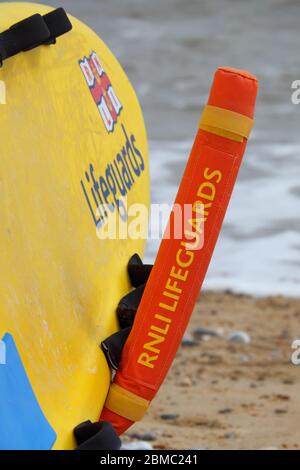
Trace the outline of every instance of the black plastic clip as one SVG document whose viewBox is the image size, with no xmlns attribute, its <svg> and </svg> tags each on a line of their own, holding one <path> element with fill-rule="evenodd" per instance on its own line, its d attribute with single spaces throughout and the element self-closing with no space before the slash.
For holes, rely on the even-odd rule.
<svg viewBox="0 0 300 470">
<path fill-rule="evenodd" d="M 119 437 L 113 427 L 111 423 L 106 421 L 93 423 L 90 421 L 85 421 L 77 426 L 74 430 L 74 435 L 78 446 L 75 450 L 119 450 L 121 447 L 121 441 Z"/>
<path fill-rule="evenodd" d="M 129 260 L 127 270 L 131 283 L 135 288 L 123 297 L 120 301 L 117 307 L 117 315 L 121 329 L 104 340 L 101 344 L 102 350 L 110 367 L 114 370 L 118 369 L 121 358 L 123 348 L 129 335 L 135 319 L 136 313 L 142 298 L 146 283 L 152 270 L 152 265 L 144 265 L 138 254 L 134 254 Z"/>
<path fill-rule="evenodd" d="M 128 267 L 127 268 L 132 287 L 137 287 L 141 285 L 146 283 L 149 277 L 153 267 L 153 265 L 148 264 L 144 264 L 138 254 L 134 254 L 130 259 L 128 263 Z"/>
<path fill-rule="evenodd" d="M 108 364 L 113 370 L 117 370 L 119 366 L 123 349 L 131 330 L 131 327 L 127 327 L 113 334 L 104 340 L 101 344 L 101 348 L 104 354 Z"/>
</svg>

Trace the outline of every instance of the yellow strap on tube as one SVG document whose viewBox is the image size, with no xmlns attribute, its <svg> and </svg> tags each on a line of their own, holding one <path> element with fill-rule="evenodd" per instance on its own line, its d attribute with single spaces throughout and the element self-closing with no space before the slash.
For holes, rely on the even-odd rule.
<svg viewBox="0 0 300 470">
<path fill-rule="evenodd" d="M 142 398 L 124 389 L 116 384 L 112 384 L 109 390 L 105 405 L 106 408 L 128 419 L 134 422 L 141 420 L 144 416 L 149 406 L 150 401 Z"/>
<path fill-rule="evenodd" d="M 253 126 L 253 120 L 246 116 L 229 110 L 209 105 L 204 108 L 199 124 L 199 128 L 212 133 L 240 142 L 242 142 L 244 138 L 248 139 Z"/>
</svg>

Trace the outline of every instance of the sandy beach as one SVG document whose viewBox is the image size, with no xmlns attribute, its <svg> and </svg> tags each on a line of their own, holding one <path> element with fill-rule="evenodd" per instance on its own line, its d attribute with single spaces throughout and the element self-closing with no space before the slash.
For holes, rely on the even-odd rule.
<svg viewBox="0 0 300 470">
<path fill-rule="evenodd" d="M 296 337 L 300 338 L 299 324 L 300 316 L 300 300 L 281 297 L 256 298 L 244 295 L 235 295 L 229 292 L 218 293 L 208 292 L 201 295 L 191 320 L 186 338 L 178 353 L 168 377 L 151 407 L 145 419 L 131 428 L 123 440 L 146 440 L 156 449 L 300 449 L 300 431 L 299 427 L 300 415 L 300 365 L 296 366 L 291 363 L 291 344 Z M 228 336 L 236 330 L 245 332 L 245 344 L 229 341 Z M 208 329 L 210 334 L 204 334 L 199 328 Z"/>
</svg>

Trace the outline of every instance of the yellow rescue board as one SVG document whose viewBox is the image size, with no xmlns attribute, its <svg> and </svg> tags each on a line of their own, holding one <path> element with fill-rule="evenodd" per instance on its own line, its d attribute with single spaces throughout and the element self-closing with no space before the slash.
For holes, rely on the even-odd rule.
<svg viewBox="0 0 300 470">
<path fill-rule="evenodd" d="M 125 224 L 126 213 L 125 198 L 128 206 L 136 202 L 149 206 L 149 181 L 147 141 L 142 113 L 135 93 L 126 75 L 115 57 L 97 35 L 81 22 L 69 15 L 74 29 L 57 39 L 56 45 L 43 45 L 5 60 L 0 71 L 2 102 L 0 109 L 1 150 L 0 157 L 0 252 L 0 339 L 9 332 L 13 339 L 37 401 L 46 419 L 56 434 L 54 449 L 70 449 L 75 447 L 72 431 L 77 424 L 88 419 L 98 420 L 109 387 L 110 373 L 99 343 L 118 328 L 115 312 L 119 299 L 130 289 L 125 269 L 129 258 L 135 252 L 143 256 L 144 240 L 100 240 L 98 235 L 104 221 L 121 212 Z M 28 3 L 0 3 L 0 31 L 35 13 L 45 14 L 54 8 Z M 104 204 L 111 204 L 106 211 L 97 209 L 101 197 Z"/>
</svg>

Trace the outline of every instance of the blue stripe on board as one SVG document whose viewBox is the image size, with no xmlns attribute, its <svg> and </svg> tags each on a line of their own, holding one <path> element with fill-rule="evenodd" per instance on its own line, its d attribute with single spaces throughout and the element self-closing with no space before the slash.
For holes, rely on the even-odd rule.
<svg viewBox="0 0 300 470">
<path fill-rule="evenodd" d="M 51 449 L 56 439 L 56 434 L 48 422 L 43 413 L 35 396 L 18 352 L 13 338 L 9 333 L 5 335 L 0 343 L 1 356 L 0 365 L 0 450 L 47 450 Z"/>
</svg>

